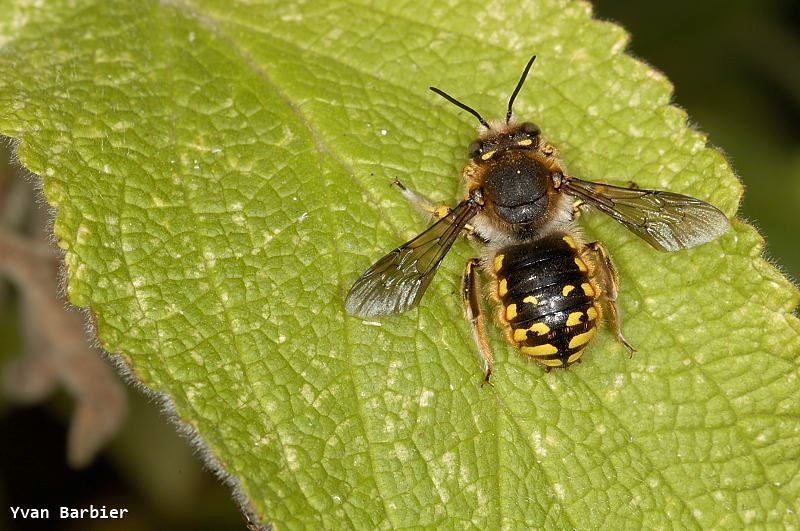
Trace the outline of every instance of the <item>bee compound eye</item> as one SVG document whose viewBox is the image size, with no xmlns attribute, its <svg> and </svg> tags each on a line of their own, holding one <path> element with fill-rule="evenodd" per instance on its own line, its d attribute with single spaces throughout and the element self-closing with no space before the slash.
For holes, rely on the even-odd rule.
<svg viewBox="0 0 800 531">
<path fill-rule="evenodd" d="M 471 158 L 475 158 L 479 157 L 482 153 L 483 149 L 482 143 L 479 141 L 473 141 L 468 148 L 469 155 Z"/>
<path fill-rule="evenodd" d="M 541 132 L 540 127 L 534 123 L 530 122 L 526 122 L 521 125 L 521 129 L 527 134 L 532 137 L 538 136 Z"/>
</svg>

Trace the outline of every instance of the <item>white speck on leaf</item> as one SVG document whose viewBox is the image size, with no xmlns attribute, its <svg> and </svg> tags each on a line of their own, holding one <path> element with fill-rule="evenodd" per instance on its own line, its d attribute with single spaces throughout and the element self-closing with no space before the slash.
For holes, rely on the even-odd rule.
<svg viewBox="0 0 800 531">
<path fill-rule="evenodd" d="M 315 397 L 313 389 L 309 384 L 304 384 L 301 390 L 303 396 L 309 404 L 313 403 Z"/>
<path fill-rule="evenodd" d="M 540 431 L 536 430 L 532 433 L 533 444 L 534 450 L 538 456 L 543 457 L 547 456 L 547 450 L 542 443 L 542 436 Z"/>
<path fill-rule="evenodd" d="M 394 446 L 395 453 L 398 458 L 401 462 L 407 462 L 410 457 L 408 449 L 404 444 L 397 442 Z"/>
<path fill-rule="evenodd" d="M 294 471 L 298 470 L 300 468 L 300 464 L 298 459 L 296 450 L 288 446 L 285 451 L 286 462 L 287 462 L 289 468 Z"/>
<path fill-rule="evenodd" d="M 419 402 L 420 407 L 428 407 L 430 400 L 434 395 L 433 391 L 426 389 L 420 394 Z"/>
</svg>

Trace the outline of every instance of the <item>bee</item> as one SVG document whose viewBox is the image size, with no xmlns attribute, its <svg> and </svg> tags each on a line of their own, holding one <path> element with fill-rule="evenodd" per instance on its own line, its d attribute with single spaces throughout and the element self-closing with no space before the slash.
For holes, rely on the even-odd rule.
<svg viewBox="0 0 800 531">
<path fill-rule="evenodd" d="M 509 343 L 515 346 L 521 355 L 544 366 L 545 370 L 565 368 L 578 361 L 596 333 L 602 316 L 607 314 L 612 335 L 632 354 L 635 350 L 622 334 L 617 303 L 618 288 L 617 275 L 609 254 L 600 241 L 585 242 L 575 220 L 584 209 L 594 208 L 616 220 L 658 250 L 671 252 L 694 247 L 718 238 L 729 229 L 728 219 L 719 209 L 698 199 L 670 192 L 621 187 L 578 179 L 566 174 L 556 147 L 544 140 L 539 127 L 531 122 L 518 123 L 513 117 L 513 105 L 537 56 L 528 61 L 508 103 L 505 121 L 487 122 L 478 112 L 434 86 L 430 89 L 480 121 L 480 137 L 469 146 L 469 159 L 462 173 L 466 196 L 453 208 L 438 206 L 395 181 L 402 195 L 418 208 L 432 213 L 436 220 L 428 229 L 383 257 L 358 278 L 347 295 L 345 307 L 349 315 L 372 318 L 405 312 L 418 304 L 449 249 L 461 234 L 474 242 L 481 253 L 467 262 L 462 279 L 461 298 L 475 343 L 485 362 L 484 384 L 489 382 L 495 362 L 487 339 L 481 301 L 480 271 L 489 279 L 491 298 L 496 308 L 495 316 Z"/>
</svg>

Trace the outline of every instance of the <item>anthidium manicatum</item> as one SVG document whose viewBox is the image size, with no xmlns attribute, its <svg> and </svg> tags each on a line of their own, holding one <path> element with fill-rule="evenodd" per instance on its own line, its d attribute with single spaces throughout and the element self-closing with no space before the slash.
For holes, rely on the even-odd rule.
<svg viewBox="0 0 800 531">
<path fill-rule="evenodd" d="M 352 315 L 369 318 L 404 312 L 417 305 L 453 242 L 462 234 L 477 244 L 481 255 L 467 261 L 460 294 L 476 345 L 485 360 L 485 383 L 489 381 L 493 367 L 493 357 L 487 340 L 481 306 L 480 270 L 490 279 L 491 300 L 496 304 L 496 318 L 508 340 L 522 355 L 543 365 L 546 370 L 556 367 L 565 368 L 578 361 L 595 334 L 603 312 L 607 314 L 612 334 L 632 354 L 634 349 L 621 333 L 617 304 L 617 277 L 609 255 L 600 241 L 585 243 L 574 219 L 585 208 L 594 208 L 612 217 L 655 248 L 664 251 L 677 251 L 706 243 L 722 235 L 729 228 L 727 217 L 713 206 L 698 199 L 670 192 L 620 187 L 582 180 L 566 175 L 556 148 L 541 137 L 539 126 L 529 122 L 518 123 L 513 119 L 512 106 L 536 57 L 530 58 L 509 100 L 505 121 L 488 123 L 478 112 L 438 89 L 430 89 L 478 119 L 482 129 L 479 137 L 469 148 L 470 159 L 462 173 L 466 190 L 465 199 L 454 208 L 434 204 L 395 181 L 395 185 L 412 204 L 433 214 L 437 221 L 421 234 L 384 256 L 358 278 L 346 298 L 346 311 Z"/>
</svg>

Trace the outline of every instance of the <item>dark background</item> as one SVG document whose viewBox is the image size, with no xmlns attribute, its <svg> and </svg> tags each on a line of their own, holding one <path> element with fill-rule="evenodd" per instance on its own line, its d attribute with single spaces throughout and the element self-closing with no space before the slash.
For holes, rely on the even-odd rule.
<svg viewBox="0 0 800 531">
<path fill-rule="evenodd" d="M 675 86 L 675 102 L 686 109 L 695 127 L 708 133 L 710 142 L 724 150 L 747 190 L 740 215 L 757 226 L 767 240 L 766 254 L 793 279 L 800 275 L 800 252 L 796 242 L 800 224 L 800 67 L 800 15 L 794 1 L 703 1 L 643 2 L 636 0 L 595 1 L 596 16 L 621 23 L 632 35 L 629 51 L 665 73 Z M 38 406 L 20 406 L 0 397 L 0 529 L 15 529 L 21 523 L 11 521 L 8 506 L 51 506 L 53 515 L 58 505 L 86 506 L 90 503 L 128 508 L 130 512 L 123 521 L 74 521 L 71 529 L 243 529 L 244 522 L 232 500 L 228 489 L 203 468 L 191 449 L 148 399 L 129 389 L 130 413 L 121 431 L 94 463 L 82 470 L 70 470 L 65 464 L 66 433 L 72 406 L 70 396 L 60 391 Z M 14 289 L 0 299 L 0 363 L 10 359 L 21 351 Z M 8 156 L 0 147 L 0 189 L 16 177 L 14 168 L 3 161 Z M 24 529 L 55 529 L 52 519 L 40 526 L 26 520 Z"/>
<path fill-rule="evenodd" d="M 629 52 L 665 73 L 675 87 L 674 102 L 687 111 L 695 127 L 707 133 L 711 144 L 723 150 L 745 186 L 745 195 L 739 216 L 759 228 L 767 241 L 766 254 L 793 279 L 800 278 L 800 249 L 797 235 L 800 231 L 800 80 L 800 3 L 787 0 L 745 1 L 708 0 L 660 2 L 644 2 L 633 0 L 603 0 L 594 3 L 597 17 L 619 22 L 632 34 Z"/>
</svg>

